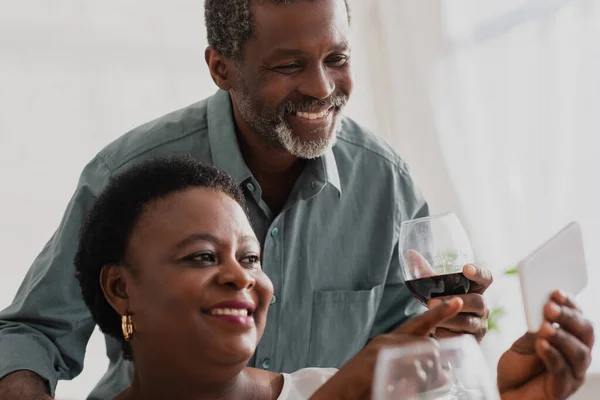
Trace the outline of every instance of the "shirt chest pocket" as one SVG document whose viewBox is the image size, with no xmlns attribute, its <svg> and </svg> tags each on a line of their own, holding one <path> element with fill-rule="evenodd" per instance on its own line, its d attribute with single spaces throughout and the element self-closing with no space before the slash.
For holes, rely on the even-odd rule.
<svg viewBox="0 0 600 400">
<path fill-rule="evenodd" d="M 369 290 L 351 291 L 318 291 L 313 293 L 312 316 L 308 362 L 309 367 L 339 367 L 363 348 L 368 339 L 382 295 L 383 285 L 378 285 Z"/>
</svg>

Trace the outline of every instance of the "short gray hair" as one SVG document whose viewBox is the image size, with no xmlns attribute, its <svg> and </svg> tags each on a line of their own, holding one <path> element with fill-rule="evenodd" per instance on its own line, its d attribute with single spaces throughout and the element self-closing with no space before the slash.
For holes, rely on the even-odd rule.
<svg viewBox="0 0 600 400">
<path fill-rule="evenodd" d="M 243 45 L 254 36 L 253 24 L 251 12 L 251 0 L 205 0 L 205 21 L 207 33 L 208 44 L 220 54 L 230 59 L 237 60 L 241 59 Z M 292 4 L 302 0 L 265 0 L 277 4 Z M 348 0 L 344 0 L 348 16 L 350 22 L 350 11 Z"/>
</svg>

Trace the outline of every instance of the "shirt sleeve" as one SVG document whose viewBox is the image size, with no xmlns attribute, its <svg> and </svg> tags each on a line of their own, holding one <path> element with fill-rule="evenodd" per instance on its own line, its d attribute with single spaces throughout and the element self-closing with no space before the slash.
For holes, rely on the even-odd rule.
<svg viewBox="0 0 600 400">
<path fill-rule="evenodd" d="M 402 221 L 429 216 L 429 206 L 414 183 L 407 168 L 404 164 L 399 171 L 399 181 L 395 187 L 397 191 L 396 196 L 396 207 L 394 220 L 396 232 L 394 245 L 381 300 L 369 338 L 389 332 L 398 327 L 411 318 L 422 313 L 427 309 L 412 296 L 405 283 L 399 258 L 398 244 L 400 225 Z"/>
<path fill-rule="evenodd" d="M 284 374 L 284 386 L 280 395 L 277 400 L 304 400 L 309 398 L 326 382 L 339 370 L 333 368 L 303 368 L 291 374 Z"/>
<path fill-rule="evenodd" d="M 77 246 L 80 227 L 88 211 L 110 176 L 109 170 L 102 161 L 96 158 L 84 170 L 81 176 L 75 193 L 69 203 L 59 227 L 30 267 L 12 303 L 0 313 L 0 378 L 19 370 L 28 370 L 40 375 L 47 383 L 52 396 L 58 379 L 72 379 L 81 372 L 87 343 L 94 329 L 95 324 L 83 300 L 78 282 L 75 276 L 73 261 Z M 34 228 L 36 224 L 29 224 Z"/>
</svg>

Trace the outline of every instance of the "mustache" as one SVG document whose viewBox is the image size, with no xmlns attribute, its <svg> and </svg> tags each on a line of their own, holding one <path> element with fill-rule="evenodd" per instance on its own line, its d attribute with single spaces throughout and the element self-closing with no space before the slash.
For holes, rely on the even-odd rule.
<svg viewBox="0 0 600 400">
<path fill-rule="evenodd" d="M 279 107 L 279 114 L 294 114 L 298 111 L 309 112 L 316 112 L 325 108 L 323 107 L 341 109 L 346 105 L 349 99 L 349 96 L 342 94 L 334 94 L 324 99 L 316 99 L 312 98 L 299 101 L 293 101 L 289 100 L 283 103 Z"/>
</svg>

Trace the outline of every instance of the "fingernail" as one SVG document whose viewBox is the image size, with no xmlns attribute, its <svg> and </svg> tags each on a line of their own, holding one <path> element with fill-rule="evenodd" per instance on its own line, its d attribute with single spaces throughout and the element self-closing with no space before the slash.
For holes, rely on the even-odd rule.
<svg viewBox="0 0 600 400">
<path fill-rule="evenodd" d="M 477 271 L 475 266 L 469 264 L 465 266 L 464 271 L 470 275 L 475 275 Z"/>
<path fill-rule="evenodd" d="M 544 322 L 539 332 L 541 336 L 545 338 L 549 338 L 555 335 L 556 331 L 554 327 L 549 323 L 548 322 Z"/>
<path fill-rule="evenodd" d="M 464 303 L 464 301 L 459 297 L 455 297 L 450 300 L 453 304 L 451 305 L 458 307 L 462 307 Z"/>
<path fill-rule="evenodd" d="M 567 299 L 567 293 L 562 290 L 558 290 L 556 291 L 558 298 L 558 299 L 561 303 L 565 303 Z"/>
<path fill-rule="evenodd" d="M 442 304 L 442 301 L 437 299 L 432 299 L 429 303 L 429 308 L 434 308 Z"/>
<path fill-rule="evenodd" d="M 559 317 L 561 313 L 561 309 L 557 304 L 553 302 L 549 302 L 549 307 L 548 305 L 549 311 L 549 317 L 553 319 L 555 319 Z"/>
<path fill-rule="evenodd" d="M 541 339 L 543 340 L 539 340 L 539 346 L 545 351 L 549 350 L 550 346 L 548 342 L 548 341 Z"/>
<path fill-rule="evenodd" d="M 416 251 L 412 250 L 410 250 L 407 252 L 407 256 L 408 260 L 412 267 L 420 267 L 421 261 L 421 259 Z"/>
</svg>

